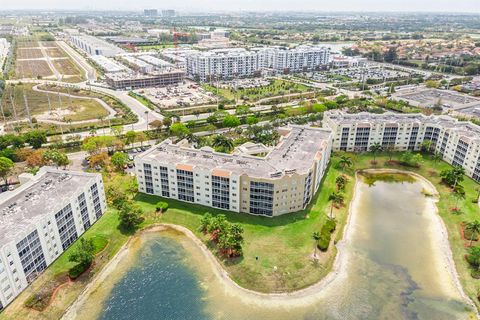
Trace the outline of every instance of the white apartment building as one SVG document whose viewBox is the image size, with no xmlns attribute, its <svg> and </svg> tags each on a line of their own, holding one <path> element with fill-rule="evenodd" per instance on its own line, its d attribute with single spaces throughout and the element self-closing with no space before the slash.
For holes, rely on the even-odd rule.
<svg viewBox="0 0 480 320">
<path fill-rule="evenodd" d="M 248 50 L 241 48 L 221 49 L 206 51 L 192 51 L 186 54 L 186 65 L 187 75 L 193 79 L 201 81 L 209 81 L 213 79 L 229 79 L 245 77 L 257 76 L 261 75 L 262 70 L 268 69 L 283 73 L 291 73 L 315 70 L 328 64 L 330 52 L 328 48 L 316 46 L 300 46 L 294 49 L 287 49 L 279 47 L 271 47 L 259 48 L 252 50 Z"/>
<path fill-rule="evenodd" d="M 102 55 L 108 57 L 112 57 L 118 54 L 121 54 L 125 52 L 124 50 L 106 41 L 96 37 L 88 35 L 80 34 L 73 34 L 70 38 L 71 43 L 72 43 L 77 47 L 89 55 Z"/>
<path fill-rule="evenodd" d="M 229 154 L 219 153 L 208 147 L 197 149 L 181 146 L 166 140 L 139 155 L 135 158 L 136 172 L 140 192 L 226 210 L 270 217 L 303 210 L 309 203 L 318 189 L 330 158 L 332 136 L 330 130 L 299 126 L 292 126 L 278 130 L 282 137 L 280 143 L 264 157 L 241 154 Z"/>
<path fill-rule="evenodd" d="M 460 121 L 447 116 L 427 116 L 420 114 L 396 114 L 392 113 L 378 114 L 365 113 L 349 114 L 335 110 L 324 113 L 323 127 L 333 130 L 333 150 L 352 151 L 368 151 L 373 144 L 378 143 L 385 147 L 391 145 L 397 150 L 420 150 L 424 141 L 431 141 L 431 150 L 441 155 L 444 161 L 454 166 L 461 166 L 465 169 L 466 175 L 480 183 L 480 126 L 464 121 Z"/>
<path fill-rule="evenodd" d="M 53 262 L 81 235 L 102 216 L 106 209 L 106 201 L 102 179 L 100 174 L 65 171 L 44 167 L 27 182 L 15 190 L 0 194 L 0 310 L 11 302 L 40 274 Z"/>
</svg>

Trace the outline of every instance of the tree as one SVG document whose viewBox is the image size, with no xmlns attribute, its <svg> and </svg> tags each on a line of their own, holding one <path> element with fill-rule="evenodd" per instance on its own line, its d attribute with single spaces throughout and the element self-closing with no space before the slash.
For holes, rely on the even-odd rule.
<svg viewBox="0 0 480 320">
<path fill-rule="evenodd" d="M 135 141 L 140 142 L 142 147 L 143 147 L 143 142 L 147 140 L 147 135 L 143 132 L 137 132 L 136 135 Z"/>
<path fill-rule="evenodd" d="M 471 247 L 473 240 L 474 236 L 479 234 L 480 232 L 480 221 L 476 220 L 472 221 L 471 221 L 465 224 L 465 230 L 467 230 L 471 233 L 469 245 Z"/>
<path fill-rule="evenodd" d="M 45 162 L 50 164 L 54 164 L 57 168 L 61 166 L 65 167 L 66 166 L 71 162 L 68 158 L 67 154 L 62 152 L 55 149 L 47 149 L 43 154 L 44 163 Z"/>
<path fill-rule="evenodd" d="M 166 211 L 167 211 L 167 210 L 169 206 L 168 202 L 160 201 L 156 203 L 156 211 L 162 213 Z"/>
<path fill-rule="evenodd" d="M 119 213 L 120 223 L 122 226 L 129 230 L 133 230 L 137 228 L 139 224 L 143 221 L 143 216 L 142 218 L 143 211 L 136 205 L 129 202 L 125 202 L 120 209 Z"/>
<path fill-rule="evenodd" d="M 44 149 L 36 149 L 38 150 L 34 150 L 26 159 L 26 162 L 28 166 L 32 168 L 37 167 L 43 166 L 45 161 L 43 155 L 45 151 Z"/>
<path fill-rule="evenodd" d="M 318 256 L 317 255 L 317 249 L 319 241 L 321 238 L 321 236 L 319 232 L 318 231 L 314 231 L 316 232 L 313 232 L 312 237 L 315 243 L 314 248 L 314 257 Z"/>
<path fill-rule="evenodd" d="M 376 157 L 377 153 L 382 151 L 383 149 L 382 145 L 379 143 L 377 142 L 370 146 L 370 151 L 372 152 L 373 156 L 373 162 L 375 163 L 376 161 Z"/>
<path fill-rule="evenodd" d="M 258 123 L 258 118 L 256 116 L 252 115 L 248 116 L 247 115 L 245 122 L 249 125 L 253 125 Z"/>
<path fill-rule="evenodd" d="M 136 132 L 134 131 L 127 131 L 125 135 L 126 140 L 126 144 L 129 145 L 133 143 L 135 141 L 136 137 Z"/>
<path fill-rule="evenodd" d="M 425 86 L 428 88 L 438 88 L 440 85 L 441 84 L 437 81 L 432 80 L 428 80 L 425 82 Z"/>
<path fill-rule="evenodd" d="M 175 123 L 170 126 L 170 133 L 175 136 L 181 139 L 188 135 L 190 132 L 190 131 L 184 123 L 178 122 L 176 123 Z"/>
<path fill-rule="evenodd" d="M 475 247 L 470 247 L 468 250 L 467 261 L 471 266 L 476 268 L 477 270 L 480 266 L 480 247 L 478 246 L 473 246 Z"/>
<path fill-rule="evenodd" d="M 92 239 L 81 238 L 77 246 L 76 245 L 76 250 L 72 252 L 69 256 L 69 261 L 78 263 L 80 265 L 85 268 L 89 267 L 93 261 L 95 257 L 95 247 Z"/>
<path fill-rule="evenodd" d="M 437 152 L 433 154 L 432 158 L 434 162 L 435 163 L 442 159 L 442 155 L 439 153 Z"/>
<path fill-rule="evenodd" d="M 429 152 L 431 149 L 432 145 L 432 141 L 430 140 L 426 140 L 422 142 L 421 147 L 422 152 Z"/>
<path fill-rule="evenodd" d="M 164 126 L 167 128 L 170 128 L 171 124 L 172 126 L 172 121 L 170 117 L 164 117 L 162 121 Z"/>
<path fill-rule="evenodd" d="M 465 169 L 463 167 L 459 166 L 455 166 L 454 168 L 441 171 L 440 176 L 442 179 L 442 181 L 451 187 L 455 187 L 456 185 L 464 180 Z"/>
<path fill-rule="evenodd" d="M 211 115 L 209 116 L 208 116 L 206 120 L 207 122 L 208 123 L 212 125 L 216 125 L 217 121 L 218 123 L 218 119 L 215 115 Z"/>
<path fill-rule="evenodd" d="M 234 147 L 233 140 L 223 135 L 216 135 L 213 140 L 213 144 L 212 142 L 213 147 L 214 147 L 226 153 L 230 152 Z"/>
<path fill-rule="evenodd" d="M 337 190 L 344 190 L 346 185 L 348 181 L 347 177 L 343 174 L 340 174 L 336 179 Z"/>
<path fill-rule="evenodd" d="M 391 63 L 392 62 L 395 60 L 397 60 L 397 55 L 396 48 L 394 47 L 390 47 L 386 53 L 384 54 L 384 58 L 385 62 Z"/>
<path fill-rule="evenodd" d="M 461 200 L 465 199 L 466 195 L 463 185 L 457 184 L 453 187 L 452 192 L 453 197 L 456 199 L 455 205 L 455 209 L 458 210 L 458 202 Z"/>
<path fill-rule="evenodd" d="M 95 154 L 91 156 L 89 162 L 89 166 L 92 168 L 94 168 L 98 166 L 101 167 L 105 167 L 108 162 L 108 153 L 106 152 L 100 152 L 102 153 Z"/>
<path fill-rule="evenodd" d="M 210 224 L 212 219 L 212 215 L 211 214 L 207 212 L 202 217 L 200 223 L 201 224 L 200 229 L 202 232 L 207 233 L 209 229 Z"/>
<path fill-rule="evenodd" d="M 330 194 L 328 200 L 331 201 L 330 216 L 331 219 L 333 216 L 333 206 L 335 205 L 339 205 L 343 204 L 344 198 L 344 196 L 340 193 L 334 192 Z"/>
<path fill-rule="evenodd" d="M 240 125 L 241 123 L 238 117 L 237 117 L 233 115 L 228 115 L 223 119 L 223 123 L 224 127 L 231 128 L 229 129 L 236 127 Z"/>
<path fill-rule="evenodd" d="M 25 134 L 25 140 L 32 148 L 36 149 L 40 148 L 43 144 L 47 142 L 46 132 L 45 131 L 37 130 L 31 130 Z"/>
<path fill-rule="evenodd" d="M 387 152 L 389 157 L 389 161 L 392 161 L 393 156 L 395 149 L 395 145 L 393 144 L 388 144 L 385 148 L 385 149 Z"/>
<path fill-rule="evenodd" d="M 158 120 L 153 120 L 155 121 L 150 122 L 150 126 L 152 127 L 158 132 L 160 131 L 163 125 L 163 122 L 162 121 L 157 119 Z"/>
<path fill-rule="evenodd" d="M 126 153 L 117 151 L 117 152 L 114 153 L 111 158 L 111 162 L 115 167 L 117 170 L 123 172 L 124 170 L 124 168 L 128 161 L 128 157 Z"/>
<path fill-rule="evenodd" d="M 5 157 L 0 157 L 0 176 L 7 186 L 8 183 L 7 178 L 14 166 L 14 162 L 10 159 Z"/>
<path fill-rule="evenodd" d="M 353 164 L 353 162 L 351 158 L 347 156 L 342 155 L 338 163 L 339 165 L 342 169 L 344 171 L 346 167 L 351 167 Z"/>
</svg>

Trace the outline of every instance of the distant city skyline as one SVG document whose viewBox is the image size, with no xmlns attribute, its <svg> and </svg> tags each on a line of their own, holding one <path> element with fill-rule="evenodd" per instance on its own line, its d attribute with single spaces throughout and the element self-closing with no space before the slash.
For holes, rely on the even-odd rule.
<svg viewBox="0 0 480 320">
<path fill-rule="evenodd" d="M 145 8 L 168 9 L 173 9 L 185 12 L 190 11 L 214 12 L 223 11 L 343 11 L 372 12 L 376 11 L 383 12 L 449 12 L 480 13 L 480 5 L 478 0 L 460 0 L 456 1 L 446 0 L 407 0 L 399 1 L 365 0 L 361 1 L 355 0 L 347 0 L 335 2 L 329 1 L 303 0 L 298 1 L 284 0 L 184 0 L 180 2 L 167 3 L 151 0 L 128 1 L 122 0 L 85 0 L 80 2 L 71 0 L 22 0 L 12 1 L 4 0 L 0 10 L 24 9 L 47 10 L 56 9 L 101 10 L 135 10 L 140 11 Z"/>
</svg>

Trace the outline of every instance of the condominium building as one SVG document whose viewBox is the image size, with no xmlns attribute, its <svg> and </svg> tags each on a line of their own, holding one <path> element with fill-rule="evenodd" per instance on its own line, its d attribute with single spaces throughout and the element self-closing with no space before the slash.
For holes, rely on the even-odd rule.
<svg viewBox="0 0 480 320">
<path fill-rule="evenodd" d="M 192 51 L 186 54 L 186 65 L 187 75 L 193 79 L 201 81 L 209 81 L 213 79 L 231 79 L 239 77 L 248 77 L 261 75 L 262 70 L 268 69 L 283 73 L 291 73 L 315 70 L 328 64 L 330 52 L 328 48 L 315 46 L 300 46 L 294 49 L 287 49 L 280 47 L 268 47 L 249 50 L 241 48 L 221 49 L 206 51 Z"/>
<path fill-rule="evenodd" d="M 0 309 L 4 308 L 17 296 L 74 242 L 102 216 L 106 208 L 106 203 L 101 174 L 65 171 L 44 167 L 27 182 L 15 190 L 0 194 Z"/>
<path fill-rule="evenodd" d="M 301 210 L 307 206 L 318 189 L 330 158 L 331 144 L 331 131 L 322 129 L 298 126 L 279 129 L 282 138 L 279 144 L 264 157 L 238 153 L 234 154 L 219 153 L 208 147 L 197 149 L 181 146 L 166 140 L 135 158 L 136 172 L 140 192 L 212 207 L 227 210 L 271 217 Z"/>
<path fill-rule="evenodd" d="M 373 144 L 378 143 L 384 147 L 391 146 L 396 150 L 420 150 L 424 141 L 431 141 L 431 151 L 440 154 L 445 162 L 455 166 L 462 166 L 468 176 L 480 183 L 480 126 L 464 121 L 460 121 L 447 116 L 426 116 L 422 114 L 396 114 L 392 113 L 378 114 L 365 113 L 349 114 L 339 111 L 329 111 L 324 114 L 323 127 L 331 129 L 333 133 L 333 150 L 352 151 L 368 151 Z"/>
</svg>

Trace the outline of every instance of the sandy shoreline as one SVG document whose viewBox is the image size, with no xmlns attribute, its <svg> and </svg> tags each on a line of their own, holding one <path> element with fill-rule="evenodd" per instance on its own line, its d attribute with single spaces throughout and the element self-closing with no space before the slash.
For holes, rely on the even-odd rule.
<svg viewBox="0 0 480 320">
<path fill-rule="evenodd" d="M 84 306 L 91 294 L 97 290 L 101 285 L 117 268 L 123 259 L 128 256 L 132 243 L 143 233 L 164 231 L 168 229 L 175 230 L 182 233 L 190 239 L 200 251 L 215 277 L 221 282 L 225 291 L 247 303 L 272 307 L 279 306 L 288 306 L 295 307 L 309 305 L 315 302 L 333 281 L 346 275 L 346 271 L 350 256 L 347 251 L 346 244 L 352 236 L 352 231 L 356 216 L 353 204 L 361 197 L 358 186 L 359 180 L 357 172 L 352 200 L 349 205 L 349 211 L 347 221 L 344 227 L 344 236 L 337 244 L 337 253 L 331 271 L 317 283 L 298 291 L 282 293 L 262 293 L 241 287 L 231 279 L 228 273 L 210 250 L 206 247 L 204 243 L 185 227 L 171 224 L 158 224 L 143 230 L 137 235 L 127 241 L 115 256 L 86 287 L 77 299 L 66 311 L 62 319 L 75 319 L 77 315 Z M 459 280 L 449 243 L 447 230 L 442 218 L 438 215 L 437 200 L 436 196 L 431 198 L 435 213 L 432 227 L 436 234 L 440 245 L 438 252 L 442 263 L 450 275 L 460 295 L 466 303 L 471 306 L 479 318 L 478 311 L 473 303 L 464 292 Z M 363 170 L 369 172 L 380 172 L 405 173 L 413 176 L 427 189 L 434 195 L 439 195 L 434 186 L 426 179 L 418 174 L 400 170 L 380 169 Z"/>
</svg>

